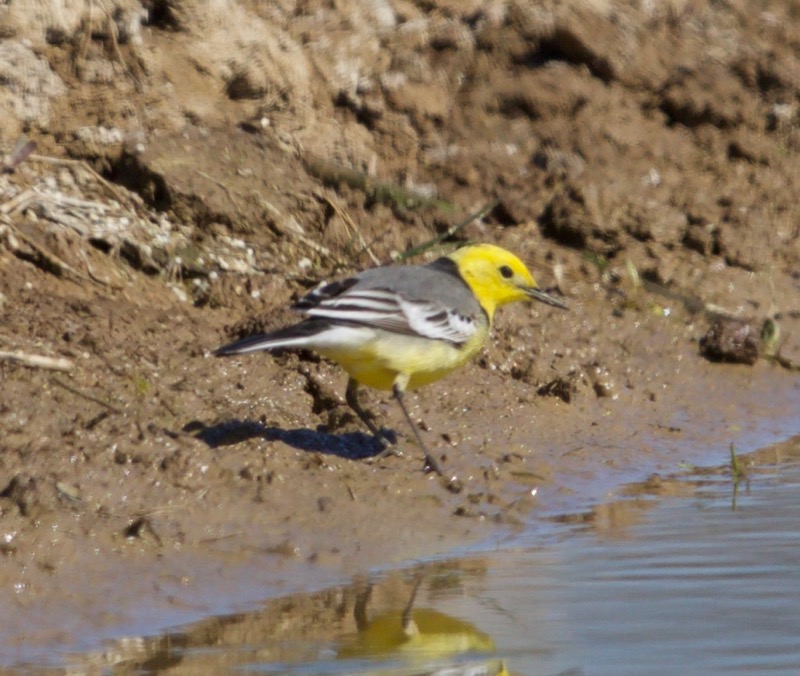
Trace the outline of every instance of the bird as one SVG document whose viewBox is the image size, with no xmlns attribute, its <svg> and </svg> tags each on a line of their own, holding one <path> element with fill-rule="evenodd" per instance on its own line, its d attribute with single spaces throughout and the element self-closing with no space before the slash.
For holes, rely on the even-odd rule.
<svg viewBox="0 0 800 676">
<path fill-rule="evenodd" d="M 249 336 L 217 348 L 213 355 L 226 356 L 280 349 L 309 349 L 339 364 L 349 376 L 345 394 L 346 402 L 380 443 L 390 442 L 359 403 L 359 385 L 392 392 L 425 457 L 424 470 L 444 476 L 441 466 L 425 444 L 405 405 L 404 394 L 441 379 L 466 363 L 479 352 L 487 340 L 496 310 L 506 304 L 519 301 L 536 300 L 556 308 L 567 309 L 566 303 L 539 288 L 531 272 L 516 255 L 496 245 L 480 243 L 465 245 L 444 256 L 425 264 L 394 264 L 370 268 L 343 279 L 322 283 L 295 302 L 292 308 L 306 316 L 299 322 L 272 332 Z"/>
</svg>

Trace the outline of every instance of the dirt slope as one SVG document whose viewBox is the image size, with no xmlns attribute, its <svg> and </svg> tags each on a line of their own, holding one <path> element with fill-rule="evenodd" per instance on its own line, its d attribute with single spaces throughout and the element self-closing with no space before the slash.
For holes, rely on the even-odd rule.
<svg viewBox="0 0 800 676">
<path fill-rule="evenodd" d="M 108 0 L 101 4 L 67 3 L 58 14 L 45 2 L 12 3 L 0 11 L 0 149 L 7 154 L 0 184 L 0 603 L 3 617 L 27 612 L 0 652 L 73 640 L 60 617 L 93 617 L 76 634 L 125 622 L 126 608 L 147 595 L 192 600 L 215 576 L 193 571 L 256 566 L 269 584 L 343 573 L 438 552 L 526 520 L 533 510 L 573 509 L 623 476 L 671 468 L 698 448 L 752 443 L 764 420 L 790 420 L 797 403 L 799 232 L 798 120 L 800 16 L 793 1 L 537 2 L 305 2 Z M 344 377 L 334 366 L 303 354 L 216 361 L 207 352 L 231 337 L 291 321 L 286 305 L 320 280 L 386 261 L 436 236 L 489 205 L 490 210 L 414 260 L 426 260 L 464 239 L 497 242 L 530 263 L 543 287 L 558 287 L 572 306 L 569 314 L 541 306 L 510 308 L 500 313 L 492 342 L 477 363 L 408 399 L 428 441 L 456 479 L 449 487 L 420 472 L 421 461 L 390 398 L 374 392 L 367 399 L 399 437 L 403 457 L 368 463 L 377 448 L 343 404 Z M 709 363 L 697 343 L 720 315 L 751 319 L 754 366 Z M 767 316 L 780 327 L 777 364 L 758 336 Z M 88 573 L 106 583 L 74 592 L 74 577 Z M 31 157 L 13 149 L 22 133 L 38 144 Z M 69 361 L 30 365 L 31 355 Z M 99 615 L 111 597 L 117 614 Z M 775 434 L 798 432 L 776 421 Z"/>
</svg>

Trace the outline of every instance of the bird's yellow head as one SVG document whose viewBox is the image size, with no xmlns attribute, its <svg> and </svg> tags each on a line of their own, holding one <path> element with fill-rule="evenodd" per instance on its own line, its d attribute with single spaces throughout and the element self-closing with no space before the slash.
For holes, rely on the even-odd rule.
<svg viewBox="0 0 800 676">
<path fill-rule="evenodd" d="M 503 248 L 489 244 L 477 244 L 462 247 L 450 254 L 449 258 L 455 262 L 462 277 L 470 287 L 491 320 L 496 308 L 511 302 L 526 300 L 533 298 L 550 305 L 566 309 L 566 304 L 540 290 L 532 274 L 518 257 Z"/>
</svg>

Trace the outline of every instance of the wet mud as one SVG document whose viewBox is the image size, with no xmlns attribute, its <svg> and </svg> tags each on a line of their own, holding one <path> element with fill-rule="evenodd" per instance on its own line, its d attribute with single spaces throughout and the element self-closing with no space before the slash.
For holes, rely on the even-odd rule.
<svg viewBox="0 0 800 676">
<path fill-rule="evenodd" d="M 800 20 L 792 3 L 676 2 L 645 8 L 636 3 L 381 3 L 332 9 L 321 3 L 156 3 L 116 0 L 107 15 L 82 8 L 55 18 L 15 4 L 3 13 L 0 151 L 0 616 L 16 620 L 3 628 L 0 662 L 8 664 L 57 648 L 90 649 L 96 637 L 145 634 L 260 598 L 309 589 L 500 536 L 544 516 L 589 509 L 623 484 L 688 463 L 725 462 L 731 442 L 742 453 L 795 433 L 800 359 L 798 109 Z M 501 309 L 489 344 L 474 364 L 405 399 L 424 439 L 448 474 L 447 482 L 421 472 L 421 457 L 391 396 L 371 391 L 362 400 L 397 437 L 401 455 L 377 459 L 379 447 L 344 403 L 345 376 L 335 366 L 309 354 L 255 355 L 219 361 L 209 353 L 232 338 L 292 322 L 288 304 L 320 281 L 384 262 L 434 240 L 411 260 L 426 261 L 465 240 L 499 243 L 529 263 L 542 287 L 564 293 L 570 312 L 534 305 Z M 723 356 L 702 347 L 732 321 L 746 332 L 720 333 Z"/>
</svg>

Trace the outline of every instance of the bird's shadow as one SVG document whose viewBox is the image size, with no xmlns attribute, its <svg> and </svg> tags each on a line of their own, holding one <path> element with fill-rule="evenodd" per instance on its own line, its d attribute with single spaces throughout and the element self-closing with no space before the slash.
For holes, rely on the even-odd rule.
<svg viewBox="0 0 800 676">
<path fill-rule="evenodd" d="M 331 434 L 321 426 L 314 430 L 307 428 L 300 428 L 288 430 L 265 425 L 257 421 L 239 420 L 235 419 L 208 425 L 195 420 L 184 427 L 183 431 L 206 443 L 211 449 L 231 445 L 255 438 L 260 438 L 270 441 L 280 441 L 292 447 L 309 452 L 327 454 L 349 459 L 363 459 L 377 456 L 385 450 L 383 444 L 372 435 L 361 432 L 351 432 L 340 434 Z M 392 443 L 396 443 L 396 436 L 393 431 L 382 429 L 382 434 Z"/>
</svg>

